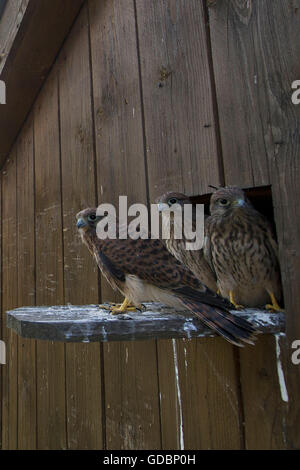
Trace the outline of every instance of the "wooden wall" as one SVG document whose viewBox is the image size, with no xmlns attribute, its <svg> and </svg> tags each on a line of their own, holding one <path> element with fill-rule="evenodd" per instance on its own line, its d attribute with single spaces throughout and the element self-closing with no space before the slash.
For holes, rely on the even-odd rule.
<svg viewBox="0 0 300 470">
<path fill-rule="evenodd" d="M 291 82 L 300 77 L 300 64 L 298 60 L 300 0 L 276 0 L 270 2 L 223 0 L 214 1 L 186 0 L 89 0 L 84 5 L 25 123 L 1 173 L 2 272 L 2 336 L 7 345 L 7 365 L 2 367 L 2 448 L 10 449 L 275 449 L 300 447 L 299 400 L 300 370 L 290 362 L 291 341 L 300 338 L 299 308 L 300 255 L 299 246 L 299 110 L 290 102 Z M 287 317 L 287 336 L 278 338 L 290 402 L 284 402 L 278 376 L 275 337 L 260 337 L 256 346 L 239 350 L 222 339 L 141 341 L 105 344 L 67 344 L 21 339 L 5 327 L 5 311 L 23 305 L 87 304 L 115 298 L 79 239 L 75 225 L 75 214 L 81 209 L 104 201 L 116 203 L 119 195 L 128 195 L 128 202 L 151 202 L 161 193 L 172 188 L 195 196 L 210 192 L 207 186 L 225 183 L 249 187 L 271 184 L 280 251 Z"/>
</svg>

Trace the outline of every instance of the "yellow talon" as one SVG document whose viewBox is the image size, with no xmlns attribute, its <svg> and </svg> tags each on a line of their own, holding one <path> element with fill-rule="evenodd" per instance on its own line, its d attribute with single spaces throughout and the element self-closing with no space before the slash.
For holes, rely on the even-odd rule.
<svg viewBox="0 0 300 470">
<path fill-rule="evenodd" d="M 267 310 L 271 310 L 273 311 L 280 312 L 284 310 L 279 306 L 275 297 L 273 293 L 268 291 L 269 294 L 271 299 L 272 304 L 266 304 L 265 307 Z"/>
<path fill-rule="evenodd" d="M 233 291 L 230 291 L 229 294 L 229 299 L 232 304 L 233 304 L 236 309 L 243 309 L 246 308 L 242 305 L 237 304 L 234 300 Z"/>
<path fill-rule="evenodd" d="M 130 301 L 125 297 L 125 298 L 122 304 L 118 304 L 112 303 L 111 302 L 109 306 L 104 305 L 99 307 L 104 309 L 109 310 L 112 315 L 116 315 L 122 313 L 124 313 L 130 311 L 135 312 L 139 309 L 137 307 L 130 305 Z"/>
<path fill-rule="evenodd" d="M 109 305 L 105 304 L 100 304 L 98 305 L 99 309 L 110 310 L 111 310 L 112 306 L 120 305 L 122 304 L 117 304 L 109 302 Z"/>
<path fill-rule="evenodd" d="M 99 307 L 102 311 L 102 309 L 110 311 L 115 308 L 119 308 L 123 305 L 120 303 L 111 302 L 107 302 L 104 304 L 100 304 Z"/>
</svg>

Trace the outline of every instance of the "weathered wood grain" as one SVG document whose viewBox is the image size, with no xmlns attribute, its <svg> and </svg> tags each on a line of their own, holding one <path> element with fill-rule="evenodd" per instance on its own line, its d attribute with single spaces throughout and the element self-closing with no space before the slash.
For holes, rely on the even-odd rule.
<svg viewBox="0 0 300 470">
<path fill-rule="evenodd" d="M 271 183 L 272 192 L 287 317 L 286 329 L 285 372 L 288 389 L 289 403 L 284 429 L 285 446 L 289 448 L 299 448 L 300 440 L 298 391 L 300 386 L 300 369 L 290 361 L 292 341 L 300 337 L 299 309 L 300 303 L 298 294 L 300 266 L 299 184 L 300 168 L 298 155 L 299 149 L 300 108 L 291 102 L 291 83 L 300 76 L 298 52 L 299 48 L 299 1 L 287 1 L 260 2 L 248 1 L 238 2 L 233 0 L 228 2 L 215 2 L 209 10 L 213 59 L 218 101 L 226 183 L 243 186 Z M 257 399 L 256 394 L 250 395 L 247 391 L 261 387 L 257 383 L 259 371 L 250 376 L 253 384 L 242 370 L 245 404 L 245 415 L 251 415 Z M 273 371 L 274 355 L 274 343 L 265 343 L 263 347 L 270 394 L 274 392 Z M 251 447 L 276 445 L 283 440 L 280 431 L 276 425 L 273 430 L 277 435 L 269 434 L 263 444 L 260 435 L 254 435 L 251 441 Z M 264 419 L 269 421 L 269 431 L 278 418 L 278 408 L 266 408 Z M 245 357 L 240 366 L 248 371 L 250 364 L 261 364 L 261 359 L 257 349 L 257 358 Z M 251 419 L 257 418 L 256 427 L 261 426 L 258 410 Z M 265 383 L 264 396 L 268 390 Z M 281 408 L 280 415 L 285 412 Z"/>
<path fill-rule="evenodd" d="M 239 415 L 241 406 L 237 386 L 235 363 L 233 356 L 233 348 L 222 339 L 204 337 L 199 338 L 187 337 L 183 339 L 158 340 L 160 383 L 160 394 L 163 449 L 232 449 L 241 447 L 242 433 L 240 433 L 240 419 Z M 179 327 L 176 331 L 182 331 Z M 198 323 L 196 328 L 200 328 Z"/>
<path fill-rule="evenodd" d="M 139 202 L 147 203 L 147 182 L 145 169 L 143 132 L 137 44 L 134 9 L 134 2 L 130 0 L 105 0 L 101 2 L 92 0 L 89 4 L 93 85 L 95 135 L 96 139 L 98 202 L 107 202 L 118 205 L 119 194 L 128 196 L 128 204 Z M 139 342 L 127 344 L 123 342 L 103 346 L 104 352 L 105 405 L 106 415 L 106 445 L 108 449 L 153 449 L 160 448 L 161 444 L 157 370 L 156 342 Z M 102 300 L 120 299 L 101 277 L 101 286 Z"/>
<path fill-rule="evenodd" d="M 173 309 L 158 303 L 144 303 L 146 311 L 113 315 L 108 310 L 95 305 L 75 305 L 23 307 L 7 312 L 7 316 L 10 328 L 15 329 L 21 336 L 30 337 L 52 341 L 81 342 L 106 341 L 120 341 L 159 338 L 193 338 L 209 336 L 214 336 L 212 330 L 207 327 L 194 315 L 189 312 L 177 312 Z M 275 313 L 253 309 L 246 309 L 241 311 L 232 311 L 233 314 L 250 321 L 261 333 L 277 333 L 283 331 L 285 322 L 283 314 Z"/>
<path fill-rule="evenodd" d="M 235 351 L 233 347 L 222 339 L 218 338 L 189 339 L 178 341 L 173 340 L 174 354 L 177 353 L 178 368 L 181 372 L 177 379 L 180 392 L 183 422 L 184 449 L 240 449 L 243 445 L 243 435 L 241 431 L 240 400 L 236 374 L 235 357 Z M 201 407 L 201 412 L 194 411 Z M 249 317 L 251 322 L 251 311 Z"/>
<path fill-rule="evenodd" d="M 242 390 L 245 406 L 244 410 L 245 426 L 245 440 L 247 449 L 275 450 L 284 449 L 287 445 L 286 424 L 287 404 L 282 396 L 281 383 L 281 379 L 278 375 L 278 359 L 284 363 L 281 358 L 277 358 L 276 349 L 276 337 L 259 337 L 254 352 L 252 348 L 246 347 L 241 353 L 241 378 Z M 260 431 L 257 437 L 257 428 L 258 422 Z"/>
<path fill-rule="evenodd" d="M 257 23 L 257 11 L 261 2 L 232 0 L 228 2 L 223 1 L 214 3 L 209 10 L 213 64 L 215 76 L 217 99 L 220 121 L 220 129 L 226 179 L 226 184 L 234 184 L 244 187 L 268 184 L 270 180 L 266 151 L 267 130 L 261 117 L 269 112 L 266 97 L 265 64 L 261 61 L 260 52 L 261 46 L 260 42 L 261 32 Z M 264 13 L 263 22 L 267 21 L 267 17 Z M 268 11 L 268 7 L 265 3 L 264 11 Z"/>
<path fill-rule="evenodd" d="M 146 182 L 144 156 L 138 61 L 133 0 L 118 0 L 97 2 L 93 0 L 89 2 L 90 14 L 91 45 L 93 76 L 93 91 L 95 118 L 95 133 L 96 141 L 99 196 L 99 202 L 109 202 L 118 205 L 119 194 L 128 196 L 128 205 L 138 202 L 146 202 Z"/>
<path fill-rule="evenodd" d="M 146 141 L 150 192 L 152 200 L 168 190 L 181 191 L 190 194 L 207 193 L 207 184 L 220 185 L 218 153 L 216 135 L 216 122 L 213 103 L 205 19 L 202 2 L 195 0 L 177 0 L 148 2 L 147 0 L 136 0 L 137 17 L 145 123 Z"/>
<path fill-rule="evenodd" d="M 17 290 L 18 306 L 35 305 L 35 246 L 34 179 L 33 128 L 33 120 L 31 115 L 25 125 L 17 143 L 17 215 L 17 263 L 18 269 Z M 36 415 L 37 398 L 36 393 L 36 341 L 20 338 L 18 342 L 18 364 L 14 364 L 18 371 L 18 449 L 35 449 L 37 436 Z"/>
<path fill-rule="evenodd" d="M 57 71 L 55 67 L 51 73 L 44 88 L 35 104 L 34 113 L 35 163 L 36 246 L 36 303 L 52 305 L 64 303 L 63 253 L 62 238 L 62 214 L 59 136 Z M 67 447 L 66 433 L 65 358 L 65 349 L 63 344 L 37 342 L 37 449 L 63 449 Z"/>
<path fill-rule="evenodd" d="M 17 237 L 16 232 L 17 216 L 16 183 L 16 147 L 15 145 L 2 173 L 2 245 L 2 311 L 13 306 L 16 307 L 18 303 L 16 284 L 18 274 L 17 265 Z M 18 374 L 18 340 L 15 334 L 6 328 L 5 316 L 3 319 L 3 339 L 6 345 L 6 364 L 3 368 L 2 403 L 2 444 L 4 449 L 12 450 L 17 449 L 18 441 Z"/>
<path fill-rule="evenodd" d="M 64 253 L 64 294 L 66 303 L 84 304 L 98 301 L 98 267 L 83 245 L 76 226 L 76 213 L 83 208 L 95 205 L 95 191 L 92 106 L 91 99 L 91 74 L 89 56 L 88 18 L 86 5 L 82 10 L 58 59 L 59 72 L 60 120 L 61 148 L 63 227 Z M 66 346 L 66 383 L 67 427 L 68 449 L 101 449 L 103 445 L 102 430 L 102 395 L 100 350 L 99 343 L 89 346 L 85 344 L 71 344 Z"/>
</svg>

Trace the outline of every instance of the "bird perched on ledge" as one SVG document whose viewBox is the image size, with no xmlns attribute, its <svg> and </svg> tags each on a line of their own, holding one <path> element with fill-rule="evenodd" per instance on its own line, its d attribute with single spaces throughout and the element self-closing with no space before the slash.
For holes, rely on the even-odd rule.
<svg viewBox="0 0 300 470">
<path fill-rule="evenodd" d="M 129 305 L 139 306 L 143 301 L 157 301 L 168 305 L 180 310 L 186 309 L 192 311 L 203 323 L 235 345 L 241 346 L 245 343 L 253 343 L 255 331 L 254 327 L 248 322 L 230 313 L 231 304 L 206 287 L 184 266 L 169 253 L 160 240 L 148 239 L 99 239 L 95 228 L 102 217 L 96 214 L 96 209 L 89 208 L 77 213 L 77 225 L 83 241 L 95 259 L 102 273 L 114 289 L 118 289 L 125 297 L 123 303 L 120 308 L 115 308 L 113 313 L 121 313 L 127 310 Z"/>
<path fill-rule="evenodd" d="M 188 268 L 200 281 L 212 290 L 216 292 L 217 290 L 217 281 L 215 273 L 211 268 L 204 256 L 203 248 L 192 250 L 188 250 L 186 247 L 186 242 L 191 240 L 186 239 L 184 228 L 184 222 L 182 228 L 182 238 L 176 239 L 174 235 L 174 218 L 169 217 L 168 208 L 172 209 L 177 204 L 181 207 L 183 212 L 187 205 L 192 205 L 192 202 L 189 197 L 183 194 L 174 192 L 168 192 L 157 199 L 158 210 L 162 213 L 162 222 L 164 226 L 170 222 L 170 237 L 164 240 L 163 240 L 169 252 Z M 192 211 L 192 229 L 194 233 L 196 230 L 196 223 L 195 210 Z M 205 216 L 206 221 L 207 216 Z"/>
<path fill-rule="evenodd" d="M 207 234 L 204 250 L 205 257 L 216 274 L 220 294 L 231 301 L 237 308 L 245 306 L 250 307 L 258 307 L 266 304 L 271 298 L 271 304 L 267 304 L 266 308 L 277 311 L 281 310 L 278 304 L 282 296 L 277 244 L 271 227 L 267 219 L 254 208 L 241 189 L 237 187 L 226 187 L 218 189 L 212 196 L 210 203 L 210 216 L 207 220 L 206 226 Z"/>
</svg>

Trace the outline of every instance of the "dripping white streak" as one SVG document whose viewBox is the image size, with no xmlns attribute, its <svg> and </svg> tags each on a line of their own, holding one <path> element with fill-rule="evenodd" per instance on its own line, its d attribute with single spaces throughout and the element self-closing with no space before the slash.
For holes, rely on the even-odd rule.
<svg viewBox="0 0 300 470">
<path fill-rule="evenodd" d="M 172 339 L 173 350 L 174 358 L 175 376 L 176 384 L 177 396 L 179 408 L 179 414 L 180 424 L 179 422 L 180 430 L 180 449 L 184 451 L 184 443 L 183 428 L 182 407 L 181 394 L 179 380 L 178 362 L 176 344 L 176 340 Z"/>
<path fill-rule="evenodd" d="M 281 397 L 284 402 L 288 402 L 289 400 L 288 394 L 285 381 L 282 365 L 280 357 L 281 353 L 280 352 L 280 347 L 279 340 L 280 334 L 275 334 L 276 346 L 277 366 L 277 370 L 279 382 L 280 387 Z"/>
</svg>

